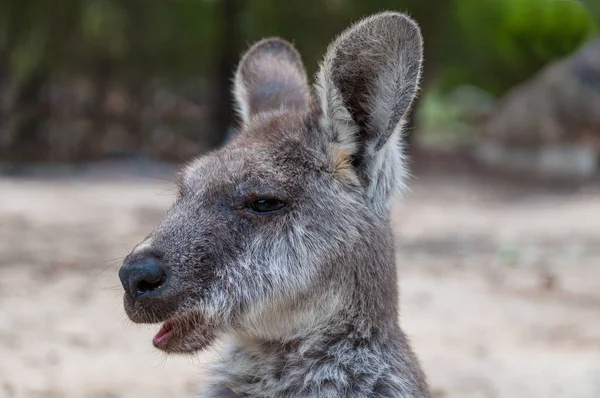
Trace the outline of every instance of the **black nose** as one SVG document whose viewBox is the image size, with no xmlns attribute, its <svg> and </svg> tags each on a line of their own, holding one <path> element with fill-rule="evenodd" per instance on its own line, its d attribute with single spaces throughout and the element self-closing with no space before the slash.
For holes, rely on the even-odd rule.
<svg viewBox="0 0 600 398">
<path fill-rule="evenodd" d="M 134 298 L 145 294 L 154 293 L 159 293 L 161 288 L 167 280 L 167 276 L 159 260 L 153 256 L 144 256 L 137 258 L 131 262 L 127 262 L 122 266 L 119 272 L 119 277 L 124 288 L 127 294 Z"/>
</svg>

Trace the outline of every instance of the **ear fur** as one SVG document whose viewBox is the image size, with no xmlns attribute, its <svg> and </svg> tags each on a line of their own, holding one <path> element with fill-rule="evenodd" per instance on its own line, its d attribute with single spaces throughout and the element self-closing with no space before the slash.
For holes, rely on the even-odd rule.
<svg viewBox="0 0 600 398">
<path fill-rule="evenodd" d="M 323 113 L 321 124 L 330 143 L 330 152 L 342 151 L 350 154 L 352 163 L 360 180 L 367 188 L 367 193 L 377 208 L 382 211 L 389 209 L 393 192 L 403 184 L 407 173 L 401 147 L 401 132 L 407 112 L 417 93 L 421 70 L 423 48 L 420 30 L 415 22 L 403 14 L 392 12 L 384 12 L 364 19 L 342 33 L 329 47 L 317 77 L 316 91 Z M 340 156 L 332 153 L 333 159 Z"/>
<path fill-rule="evenodd" d="M 305 70 L 300 56 L 296 49 L 288 42 L 278 38 L 270 38 L 257 42 L 245 53 L 238 67 L 234 81 L 234 95 L 240 116 L 244 124 L 261 113 L 287 108 L 299 108 L 308 107 L 310 102 L 310 91 Z"/>
</svg>

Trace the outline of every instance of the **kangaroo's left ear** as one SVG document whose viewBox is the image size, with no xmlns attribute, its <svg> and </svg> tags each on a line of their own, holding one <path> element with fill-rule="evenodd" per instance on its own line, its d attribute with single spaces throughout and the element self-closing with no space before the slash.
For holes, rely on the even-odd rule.
<svg viewBox="0 0 600 398">
<path fill-rule="evenodd" d="M 311 97 L 306 74 L 300 55 L 291 43 L 278 38 L 269 38 L 258 42 L 251 47 L 242 58 L 235 75 L 234 86 L 234 95 L 239 114 L 245 124 L 254 117 L 262 113 L 282 109 L 297 109 L 308 108 Z"/>
<path fill-rule="evenodd" d="M 403 184 L 407 172 L 402 153 L 401 134 L 406 114 L 417 93 L 421 70 L 423 49 L 420 29 L 414 21 L 400 13 L 386 12 L 364 19 L 341 34 L 329 47 L 317 77 L 317 87 L 318 99 L 323 111 L 322 123 L 328 142 L 332 161 L 350 163 L 377 210 L 387 211 L 391 203 L 392 194 Z"/>
</svg>

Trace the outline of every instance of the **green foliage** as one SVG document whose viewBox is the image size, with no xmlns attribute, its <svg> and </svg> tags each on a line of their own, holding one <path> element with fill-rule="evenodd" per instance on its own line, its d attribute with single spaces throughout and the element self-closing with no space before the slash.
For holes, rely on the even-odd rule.
<svg viewBox="0 0 600 398">
<path fill-rule="evenodd" d="M 0 61 L 7 63 L 11 74 L 11 79 L 18 82 L 27 78 L 29 74 L 34 74 L 41 69 L 45 69 L 50 65 L 64 65 L 69 42 L 68 37 L 70 28 L 74 19 L 77 4 L 76 0 L 64 0 L 64 7 L 57 7 L 50 2 L 39 0 L 32 0 L 23 5 L 23 1 L 14 0 L 5 0 L 0 7 L 0 54 L 5 55 Z"/>
<path fill-rule="evenodd" d="M 214 66 L 214 59 L 211 55 L 218 43 L 218 36 L 219 20 L 216 10 L 216 6 L 218 2 L 205 0 L 176 0 L 168 2 L 157 2 L 142 3 L 134 10 L 127 10 L 128 14 L 129 33 L 134 40 L 130 40 L 130 50 L 136 59 L 134 66 L 144 69 L 152 67 L 154 77 L 161 76 L 172 79 L 196 77 L 209 71 Z"/>
<path fill-rule="evenodd" d="M 365 15 L 385 9 L 394 9 L 408 12 L 421 24 L 426 42 L 427 68 L 441 85 L 448 88 L 467 83 L 477 85 L 498 94 L 529 77 L 549 61 L 566 55 L 582 44 L 596 28 L 592 15 L 600 16 L 600 7 L 592 0 L 588 0 L 589 12 L 583 2 L 568 0 L 384 0 L 371 1 L 347 0 L 290 0 L 283 2 L 268 0 L 244 0 L 237 20 L 243 41 L 249 43 L 266 36 L 275 35 L 295 40 L 313 74 L 330 38 L 350 23 Z M 8 52 L 12 78 L 20 80 L 40 68 L 56 73 L 67 74 L 93 68 L 95 63 L 107 61 L 113 74 L 149 79 L 156 78 L 181 81 L 215 72 L 223 23 L 219 9 L 222 0 L 121 1 L 117 0 L 62 0 L 60 6 L 46 0 L 4 0 L 0 6 L 0 48 Z"/>
<path fill-rule="evenodd" d="M 113 73 L 127 76 L 180 78 L 185 79 L 205 73 L 212 64 L 210 56 L 218 39 L 215 35 L 219 21 L 214 12 L 217 1 L 201 0 L 146 1 L 134 0 L 125 2 L 116 0 L 62 0 L 60 6 L 45 0 L 4 0 L 0 6 L 0 52 L 7 53 L 11 79 L 22 80 L 35 70 L 43 69 L 53 74 L 83 73 L 97 62 L 109 62 Z"/>
<path fill-rule="evenodd" d="M 127 48 L 126 25 L 128 21 L 123 9 L 113 2 L 109 1 L 91 1 L 85 3 L 82 8 L 81 12 L 79 29 L 81 33 L 81 40 L 85 45 L 87 51 L 111 57 L 118 58 L 125 56 Z"/>
<path fill-rule="evenodd" d="M 586 41 L 596 29 L 596 25 L 590 13 L 581 2 L 566 0 L 455 0 L 455 28 L 448 41 L 447 61 L 441 77 L 443 86 L 450 87 L 462 84 L 471 84 L 476 85 L 499 95 L 514 85 L 527 79 L 549 62 L 568 55 Z"/>
</svg>

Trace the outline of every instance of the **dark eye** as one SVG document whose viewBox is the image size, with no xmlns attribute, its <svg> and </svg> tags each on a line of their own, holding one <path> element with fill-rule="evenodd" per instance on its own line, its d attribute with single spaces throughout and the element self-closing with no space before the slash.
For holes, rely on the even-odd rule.
<svg viewBox="0 0 600 398">
<path fill-rule="evenodd" d="M 286 203 L 276 199 L 260 199 L 254 201 L 247 204 L 246 207 L 252 211 L 258 213 L 269 213 L 274 212 L 280 210 L 286 206 Z"/>
</svg>

